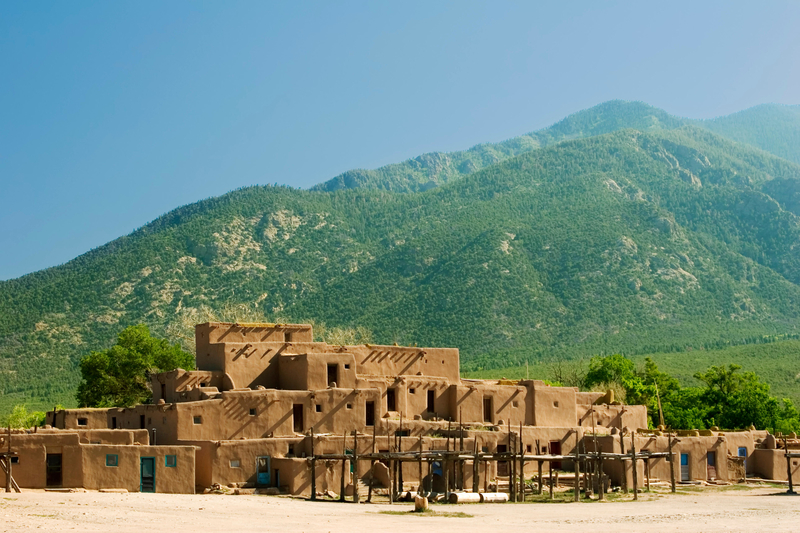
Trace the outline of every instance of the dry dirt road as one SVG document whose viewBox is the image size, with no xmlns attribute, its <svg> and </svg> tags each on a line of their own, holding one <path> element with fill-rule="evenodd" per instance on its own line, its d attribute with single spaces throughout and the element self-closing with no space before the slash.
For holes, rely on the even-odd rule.
<svg viewBox="0 0 800 533">
<path fill-rule="evenodd" d="M 255 531 L 328 532 L 390 531 L 440 533 L 471 531 L 497 532 L 545 530 L 555 532 L 629 532 L 678 531 L 695 533 L 747 531 L 772 532 L 800 531 L 800 496 L 783 496 L 785 489 L 758 488 L 750 490 L 712 490 L 652 496 L 649 501 L 573 503 L 433 505 L 433 513 L 450 515 L 420 515 L 407 512 L 414 504 L 343 504 L 331 502 L 312 502 L 281 497 L 257 496 L 80 493 L 50 493 L 29 490 L 21 494 L 0 494 L 0 530 L 4 532 L 45 531 L 99 531 L 116 533 L 154 531 L 165 533 L 174 531 L 245 532 Z"/>
</svg>

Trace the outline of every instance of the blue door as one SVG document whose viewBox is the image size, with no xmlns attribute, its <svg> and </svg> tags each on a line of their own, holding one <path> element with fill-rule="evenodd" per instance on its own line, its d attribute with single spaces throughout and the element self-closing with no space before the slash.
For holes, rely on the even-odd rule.
<svg viewBox="0 0 800 533">
<path fill-rule="evenodd" d="M 743 463 L 745 471 L 745 473 L 747 469 L 746 465 L 747 449 L 746 447 L 739 447 L 738 450 L 738 456 L 740 457 L 744 457 L 745 459 Z"/>
<path fill-rule="evenodd" d="M 155 457 L 140 457 L 140 492 L 155 493 Z"/>
<path fill-rule="evenodd" d="M 257 459 L 257 485 L 262 486 L 269 486 L 271 482 L 270 463 L 271 463 L 270 456 L 258 456 Z"/>
<path fill-rule="evenodd" d="M 681 477 L 681 481 L 690 481 L 689 460 L 689 455 L 684 453 L 680 453 Z"/>
</svg>

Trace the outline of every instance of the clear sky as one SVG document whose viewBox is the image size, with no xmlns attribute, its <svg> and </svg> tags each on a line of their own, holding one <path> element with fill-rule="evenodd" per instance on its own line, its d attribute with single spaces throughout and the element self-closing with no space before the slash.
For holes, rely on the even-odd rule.
<svg viewBox="0 0 800 533">
<path fill-rule="evenodd" d="M 481 142 L 498 141 L 550 125 L 568 114 L 610 99 L 641 100 L 683 117 L 706 118 L 730 113 L 761 103 L 800 104 L 800 2 L 479 2 L 459 1 L 347 2 L 171 2 L 3 2 L 0 13 L 0 280 L 62 263 L 125 234 L 175 207 L 252 184 L 278 183 L 306 188 L 352 168 L 373 168 L 428 152 L 461 150 Z"/>
</svg>

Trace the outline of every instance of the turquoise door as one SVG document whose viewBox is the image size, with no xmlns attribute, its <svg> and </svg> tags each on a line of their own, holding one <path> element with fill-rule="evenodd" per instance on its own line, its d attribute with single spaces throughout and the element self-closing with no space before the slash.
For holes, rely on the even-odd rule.
<svg viewBox="0 0 800 533">
<path fill-rule="evenodd" d="M 690 481 L 689 460 L 689 455 L 684 453 L 680 453 L 681 477 L 681 481 Z"/>
<path fill-rule="evenodd" d="M 747 456 L 747 448 L 745 447 L 739 447 L 738 450 L 738 456 L 740 457 L 744 457 L 745 459 Z M 743 462 L 746 473 L 747 468 L 746 467 L 746 460 Z"/>
<path fill-rule="evenodd" d="M 155 493 L 155 457 L 142 457 L 140 460 L 140 492 Z"/>
<path fill-rule="evenodd" d="M 269 486 L 271 482 L 270 471 L 270 462 L 271 464 L 270 456 L 258 456 L 257 459 L 257 486 Z"/>
</svg>

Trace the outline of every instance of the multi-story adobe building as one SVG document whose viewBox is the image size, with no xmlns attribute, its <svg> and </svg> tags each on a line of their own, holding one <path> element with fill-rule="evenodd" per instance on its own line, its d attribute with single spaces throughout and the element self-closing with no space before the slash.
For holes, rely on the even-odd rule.
<svg viewBox="0 0 800 533">
<path fill-rule="evenodd" d="M 604 393 L 579 392 L 576 388 L 550 386 L 539 380 L 463 380 L 459 373 L 459 351 L 454 348 L 427 348 L 363 344 L 340 346 L 314 341 L 311 325 L 206 323 L 196 326 L 196 367 L 194 371 L 179 370 L 152 375 L 153 403 L 126 408 L 56 410 L 46 414 L 48 429 L 13 435 L 17 454 L 14 477 L 23 488 L 56 485 L 188 493 L 217 483 L 275 487 L 288 494 L 309 495 L 314 484 L 318 491 L 339 490 L 343 479 L 351 491 L 354 478 L 386 485 L 386 478 L 368 461 L 345 473 L 330 460 L 312 469 L 308 455 L 352 453 L 357 433 L 357 454 L 374 451 L 396 451 L 399 435 L 402 451 L 443 450 L 451 446 L 450 437 L 458 436 L 458 446 L 471 452 L 502 453 L 521 444 L 524 454 L 572 455 L 588 433 L 603 451 L 620 452 L 620 433 L 648 430 L 646 406 L 604 403 Z M 773 438 L 763 431 L 682 434 L 673 450 L 688 467 L 680 469 L 680 480 L 707 480 L 712 469 L 715 479 L 729 479 L 729 465 L 740 461 L 751 474 L 766 473 L 771 479 L 780 479 L 781 456 Z M 400 476 L 409 486 L 455 486 L 441 476 L 459 476 L 458 486 L 487 488 L 491 481 L 508 479 L 508 463 L 495 460 L 474 471 L 468 465 L 457 474 L 435 465 L 424 471 L 411 462 L 402 466 Z M 637 434 L 639 450 L 666 451 L 666 438 L 655 432 Z M 624 483 L 632 475 L 629 467 L 608 468 L 611 483 Z M 668 468 L 666 459 L 652 459 L 651 475 L 664 479 Z M 551 467 L 568 471 L 574 467 L 567 458 Z M 532 476 L 537 465 L 531 461 L 525 474 Z M 743 454 L 745 459 L 727 460 Z"/>
</svg>

